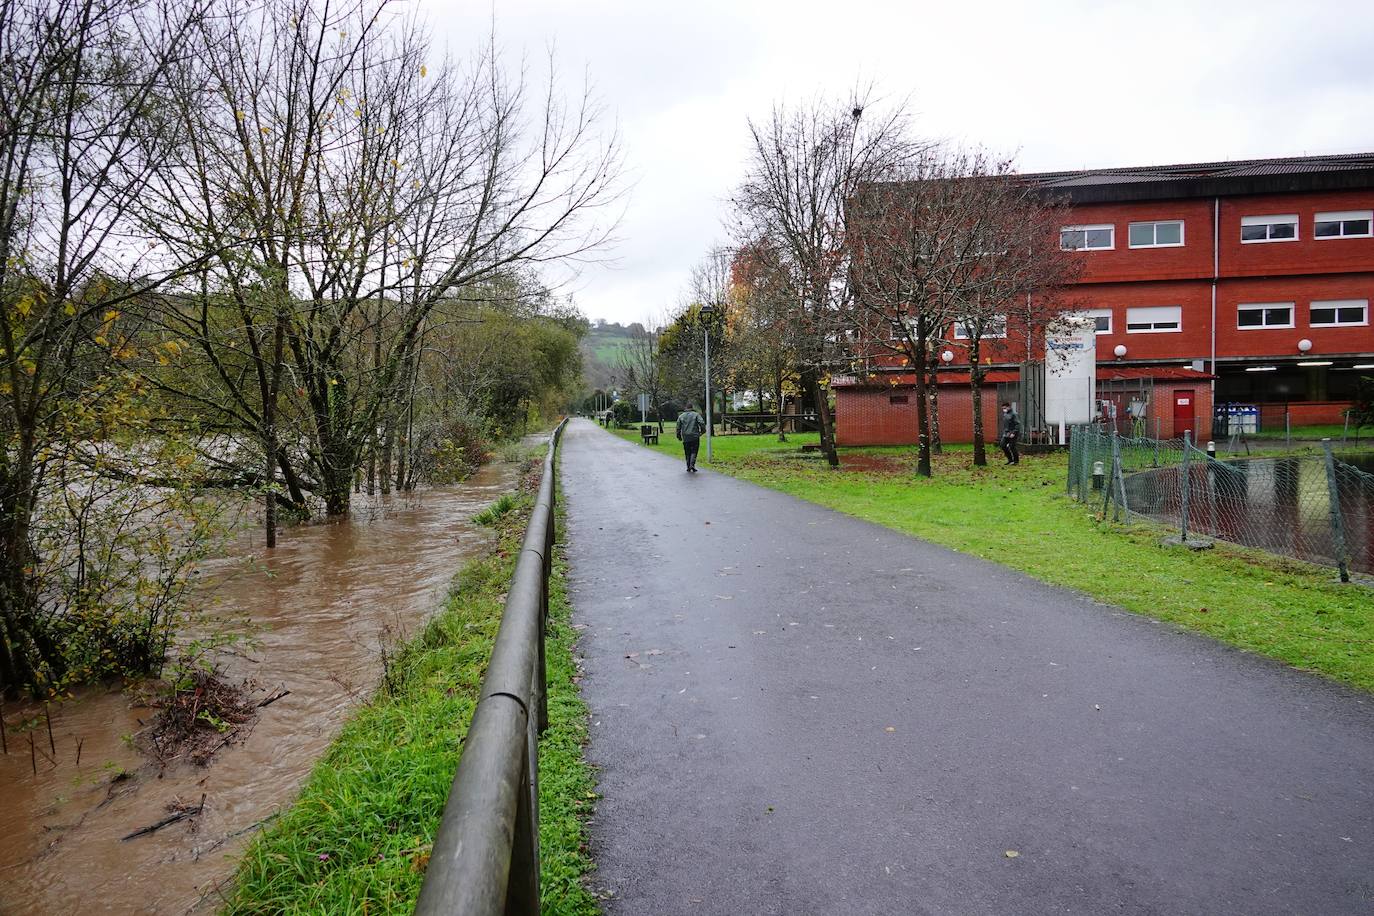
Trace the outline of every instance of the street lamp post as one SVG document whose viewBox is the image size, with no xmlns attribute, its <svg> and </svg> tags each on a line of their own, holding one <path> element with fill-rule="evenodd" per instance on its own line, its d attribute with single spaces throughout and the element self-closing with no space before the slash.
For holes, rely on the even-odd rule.
<svg viewBox="0 0 1374 916">
<path fill-rule="evenodd" d="M 709 321 L 714 311 L 713 306 L 709 303 L 701 306 L 700 313 L 703 320 L 704 348 L 705 398 L 706 446 L 706 456 L 708 463 L 712 460 L 712 404 L 710 378 Z"/>
</svg>

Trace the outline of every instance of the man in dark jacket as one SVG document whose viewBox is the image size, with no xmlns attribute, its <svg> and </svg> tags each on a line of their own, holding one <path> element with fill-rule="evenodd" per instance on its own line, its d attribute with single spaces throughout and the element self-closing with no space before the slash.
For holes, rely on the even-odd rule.
<svg viewBox="0 0 1374 916">
<path fill-rule="evenodd" d="M 696 405 L 692 404 L 689 408 L 678 416 L 676 427 L 676 434 L 683 444 L 687 470 L 692 473 L 696 472 L 696 462 L 701 436 L 705 428 L 704 420 L 697 411 Z"/>
<path fill-rule="evenodd" d="M 1009 402 L 1004 402 L 1001 407 L 1002 413 L 1000 436 L 1000 445 L 1007 459 L 1007 465 L 1019 464 L 1019 455 L 1017 446 L 1020 430 L 1020 423 Z"/>
</svg>

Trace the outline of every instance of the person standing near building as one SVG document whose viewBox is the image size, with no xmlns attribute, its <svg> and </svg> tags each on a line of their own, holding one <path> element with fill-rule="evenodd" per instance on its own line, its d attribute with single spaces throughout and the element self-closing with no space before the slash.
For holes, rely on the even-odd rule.
<svg viewBox="0 0 1374 916">
<path fill-rule="evenodd" d="M 1010 403 L 1005 401 L 1002 405 L 1002 414 L 1000 436 L 1000 444 L 1009 465 L 1019 464 L 1019 453 L 1017 447 L 1020 430 L 1020 423 Z"/>
<path fill-rule="evenodd" d="M 696 462 L 701 436 L 706 425 L 694 402 L 682 413 L 677 417 L 676 434 L 683 444 L 685 460 L 688 472 L 696 473 Z"/>
</svg>

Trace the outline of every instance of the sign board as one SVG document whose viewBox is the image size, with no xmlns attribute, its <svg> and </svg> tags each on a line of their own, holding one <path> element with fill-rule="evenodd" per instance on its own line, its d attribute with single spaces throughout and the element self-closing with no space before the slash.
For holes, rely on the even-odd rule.
<svg viewBox="0 0 1374 916">
<path fill-rule="evenodd" d="M 646 393 L 642 393 L 638 395 L 638 407 L 641 414 L 641 422 L 647 422 L 647 414 L 650 404 L 650 396 Z"/>
<path fill-rule="evenodd" d="M 1096 370 L 1096 333 L 1093 318 L 1083 313 L 1067 313 L 1055 321 L 1046 331 L 1045 376 L 1045 421 L 1052 426 L 1064 426 L 1091 422 L 1094 414 Z"/>
</svg>

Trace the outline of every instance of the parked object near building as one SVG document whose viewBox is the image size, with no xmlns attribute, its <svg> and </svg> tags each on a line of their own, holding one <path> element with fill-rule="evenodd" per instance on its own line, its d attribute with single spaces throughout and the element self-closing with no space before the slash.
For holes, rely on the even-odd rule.
<svg viewBox="0 0 1374 916">
<path fill-rule="evenodd" d="M 1029 174 L 1021 177 L 1045 193 L 1068 199 L 1070 210 L 1057 242 L 1083 261 L 1077 281 L 1061 298 L 1092 323 L 1096 347 L 1097 420 L 1115 425 L 1121 433 L 1173 438 L 1189 430 L 1197 441 L 1213 436 L 1214 404 L 1244 408 L 1222 415 L 1228 420 L 1253 416 L 1262 428 L 1266 405 L 1282 405 L 1291 423 L 1340 423 L 1362 375 L 1374 375 L 1374 329 L 1370 323 L 1370 302 L 1374 297 L 1374 153 Z M 845 445 L 915 442 L 901 397 L 911 398 L 911 367 L 874 363 L 836 385 L 837 441 Z M 994 346 L 984 348 L 987 381 L 998 386 L 995 399 L 1018 402 L 1029 437 L 1058 438 L 1047 410 L 1021 366 L 1044 358 L 1044 341 L 1020 342 L 993 334 Z M 959 404 L 969 376 L 957 326 L 942 332 L 955 356 L 938 372 L 942 436 L 946 442 L 969 441 Z"/>
</svg>

